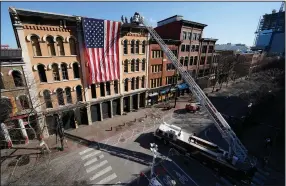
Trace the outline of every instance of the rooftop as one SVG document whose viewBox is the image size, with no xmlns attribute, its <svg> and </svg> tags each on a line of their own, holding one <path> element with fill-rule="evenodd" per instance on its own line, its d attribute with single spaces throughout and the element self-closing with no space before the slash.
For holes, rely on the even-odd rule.
<svg viewBox="0 0 286 186">
<path fill-rule="evenodd" d="M 235 51 L 246 52 L 250 50 L 250 47 L 247 46 L 243 44 L 233 44 L 230 43 L 226 44 L 216 44 L 215 46 L 215 50 L 218 51 Z"/>
</svg>

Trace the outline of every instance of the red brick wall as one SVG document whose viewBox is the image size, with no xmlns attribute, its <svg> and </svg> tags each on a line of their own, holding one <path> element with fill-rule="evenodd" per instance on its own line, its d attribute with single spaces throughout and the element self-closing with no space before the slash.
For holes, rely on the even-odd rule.
<svg viewBox="0 0 286 186">
<path fill-rule="evenodd" d="M 156 27 L 155 30 L 161 37 L 161 38 L 166 39 L 180 40 L 181 28 L 181 24 L 178 20 L 177 22 L 168 23 L 168 24 L 160 26 L 161 27 Z"/>
</svg>

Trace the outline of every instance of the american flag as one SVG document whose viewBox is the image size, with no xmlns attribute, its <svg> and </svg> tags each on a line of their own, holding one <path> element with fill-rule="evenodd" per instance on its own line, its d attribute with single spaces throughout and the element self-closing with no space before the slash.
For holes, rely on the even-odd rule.
<svg viewBox="0 0 286 186">
<path fill-rule="evenodd" d="M 119 63 L 119 39 L 120 29 L 121 23 L 119 22 L 89 18 L 84 18 L 82 24 L 83 22 L 83 28 L 85 45 L 85 49 L 86 57 L 88 61 L 89 72 L 90 72 L 89 76 L 89 80 L 90 84 L 95 83 L 105 82 L 107 81 L 119 79 L 120 74 Z"/>
</svg>

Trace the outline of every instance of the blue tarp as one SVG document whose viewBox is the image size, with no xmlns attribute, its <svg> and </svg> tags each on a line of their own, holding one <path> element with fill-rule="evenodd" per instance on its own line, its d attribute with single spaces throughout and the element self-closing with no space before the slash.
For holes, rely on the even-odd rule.
<svg viewBox="0 0 286 186">
<path fill-rule="evenodd" d="M 160 94 L 164 94 L 168 93 L 170 88 L 166 88 L 166 89 L 160 91 Z"/>
<path fill-rule="evenodd" d="M 178 85 L 178 89 L 181 90 L 188 89 L 188 85 L 185 83 L 181 83 L 183 84 Z"/>
</svg>

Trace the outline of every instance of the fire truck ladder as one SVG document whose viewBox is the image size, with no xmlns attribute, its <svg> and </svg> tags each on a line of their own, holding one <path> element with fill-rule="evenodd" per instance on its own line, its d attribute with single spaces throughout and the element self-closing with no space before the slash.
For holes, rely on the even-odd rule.
<svg viewBox="0 0 286 186">
<path fill-rule="evenodd" d="M 228 156 L 229 158 L 233 155 L 237 156 L 239 162 L 245 162 L 247 158 L 247 150 L 241 142 L 228 124 L 222 116 L 216 109 L 211 102 L 207 97 L 188 72 L 188 71 L 184 69 L 183 65 L 178 62 L 178 60 L 154 29 L 148 25 L 142 16 L 139 17 L 139 22 L 144 25 L 151 35 L 157 42 L 166 55 L 178 71 L 183 79 L 189 85 L 189 89 L 193 92 L 198 99 L 202 106 L 206 109 L 222 136 L 227 142 L 229 145 L 229 152 Z"/>
</svg>

